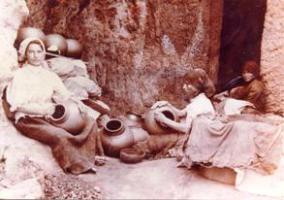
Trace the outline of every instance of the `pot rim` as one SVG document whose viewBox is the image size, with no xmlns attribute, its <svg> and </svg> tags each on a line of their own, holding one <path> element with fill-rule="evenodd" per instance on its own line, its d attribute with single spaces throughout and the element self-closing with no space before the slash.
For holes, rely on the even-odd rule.
<svg viewBox="0 0 284 200">
<path fill-rule="evenodd" d="M 123 122 L 122 121 L 122 120 L 116 118 L 112 118 L 114 119 L 110 119 L 109 122 L 108 120 L 104 126 L 104 130 L 106 131 L 107 135 L 112 136 L 114 136 L 119 135 L 123 133 L 125 129 L 125 126 Z M 112 130 L 107 127 L 108 123 L 112 122 L 115 121 L 116 121 L 120 123 L 120 127 L 114 130 Z"/>
<path fill-rule="evenodd" d="M 58 117 L 60 118 L 55 118 L 52 113 L 51 117 L 51 120 L 55 122 L 60 122 L 65 118 L 66 114 L 66 109 L 65 105 L 61 104 L 56 104 L 56 106 L 54 107 L 60 106 L 64 108 L 62 116 Z"/>
</svg>

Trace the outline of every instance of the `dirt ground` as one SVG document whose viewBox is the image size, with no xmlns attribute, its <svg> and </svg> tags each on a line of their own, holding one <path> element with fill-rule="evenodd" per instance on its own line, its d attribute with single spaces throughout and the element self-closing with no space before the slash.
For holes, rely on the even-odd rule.
<svg viewBox="0 0 284 200">
<path fill-rule="evenodd" d="M 238 191 L 232 186 L 223 184 L 208 180 L 198 175 L 195 171 L 182 168 L 175 168 L 176 162 L 174 159 L 167 159 L 152 161 L 146 161 L 136 164 L 125 164 L 116 159 L 110 159 L 105 166 L 97 167 L 98 171 L 96 175 L 90 174 L 85 174 L 78 176 L 85 181 L 96 184 L 97 186 L 101 188 L 104 198 L 109 199 L 252 199 L 256 200 L 279 199 L 265 196 L 256 195 Z"/>
</svg>

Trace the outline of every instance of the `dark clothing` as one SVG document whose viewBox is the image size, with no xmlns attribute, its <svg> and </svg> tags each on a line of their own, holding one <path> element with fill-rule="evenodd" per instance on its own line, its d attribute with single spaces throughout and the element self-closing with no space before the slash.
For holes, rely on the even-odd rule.
<svg viewBox="0 0 284 200">
<path fill-rule="evenodd" d="M 264 85 L 260 80 L 256 79 L 244 85 L 233 88 L 230 92 L 230 97 L 238 99 L 245 100 L 251 102 L 255 106 L 257 110 L 261 111 L 265 111 L 264 110 L 265 99 L 263 94 L 264 89 Z"/>
<path fill-rule="evenodd" d="M 238 76 L 234 78 L 227 83 L 223 86 L 221 86 L 221 89 L 218 89 L 220 90 L 216 93 L 220 93 L 227 90 L 231 90 L 231 89 L 241 85 L 245 84 L 245 82 L 242 76 Z"/>
</svg>

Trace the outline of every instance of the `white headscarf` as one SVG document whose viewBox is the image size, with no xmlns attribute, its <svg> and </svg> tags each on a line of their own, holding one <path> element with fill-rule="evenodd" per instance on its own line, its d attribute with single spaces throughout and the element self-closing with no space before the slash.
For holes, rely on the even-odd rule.
<svg viewBox="0 0 284 200">
<path fill-rule="evenodd" d="M 20 43 L 20 44 L 18 52 L 18 58 L 19 62 L 23 62 L 26 61 L 26 50 L 30 43 L 35 41 L 40 43 L 41 46 L 45 54 L 46 52 L 45 46 L 43 42 L 39 39 L 34 37 L 30 37 L 25 39 Z"/>
</svg>

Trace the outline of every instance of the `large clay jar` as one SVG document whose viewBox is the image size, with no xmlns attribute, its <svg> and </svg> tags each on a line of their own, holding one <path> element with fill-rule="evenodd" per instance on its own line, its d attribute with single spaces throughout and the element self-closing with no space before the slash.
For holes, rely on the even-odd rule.
<svg viewBox="0 0 284 200">
<path fill-rule="evenodd" d="M 66 130 L 70 133 L 74 135 L 79 135 L 82 130 L 85 126 L 85 121 L 76 103 L 71 101 L 69 101 L 64 104 L 60 104 L 56 105 L 55 110 L 55 111 L 51 117 L 51 123 L 56 126 L 62 128 Z"/>
<path fill-rule="evenodd" d="M 44 42 L 46 47 L 46 50 L 49 52 L 56 53 L 61 55 L 65 55 L 67 50 L 67 43 L 65 39 L 62 35 L 58 34 L 48 34 L 50 35 L 46 35 Z"/>
<path fill-rule="evenodd" d="M 132 133 L 128 127 L 125 127 L 122 121 L 118 119 L 110 119 L 105 125 L 101 135 L 102 142 L 104 150 L 106 154 L 107 155 L 113 157 L 119 157 L 120 150 L 124 148 L 128 147 L 134 144 L 134 138 Z"/>
<path fill-rule="evenodd" d="M 141 142 L 146 140 L 150 137 L 149 133 L 142 128 L 134 126 L 131 126 L 129 127 L 131 131 L 133 134 L 134 139 L 134 143 Z"/>
<path fill-rule="evenodd" d="M 149 135 L 147 131 L 145 131 L 142 127 L 143 121 L 141 116 L 140 115 L 129 112 L 126 113 L 125 123 L 130 129 L 133 134 L 135 143 L 147 140 L 149 137 Z"/>
<path fill-rule="evenodd" d="M 67 49 L 66 56 L 75 58 L 80 59 L 82 54 L 83 48 L 82 44 L 77 40 L 73 39 L 66 39 L 67 45 Z"/>
<path fill-rule="evenodd" d="M 154 113 L 157 111 L 159 111 L 163 113 L 166 117 L 174 121 L 178 121 L 178 117 L 175 113 L 171 108 L 167 106 L 163 106 L 155 109 L 150 109 L 144 116 L 144 124 L 145 128 L 149 133 L 154 135 L 165 134 L 170 133 L 168 132 L 172 131 L 170 128 L 163 126 L 158 122 L 155 119 Z"/>
<path fill-rule="evenodd" d="M 141 116 L 140 115 L 129 112 L 128 113 L 127 111 L 126 116 L 129 126 L 134 126 L 141 127 L 143 123 L 143 120 Z"/>
<path fill-rule="evenodd" d="M 44 32 L 40 29 L 33 27 L 23 27 L 18 30 L 16 42 L 16 47 L 18 48 L 20 43 L 25 39 L 28 38 L 36 38 L 41 40 L 44 41 L 45 37 L 45 36 Z"/>
</svg>

